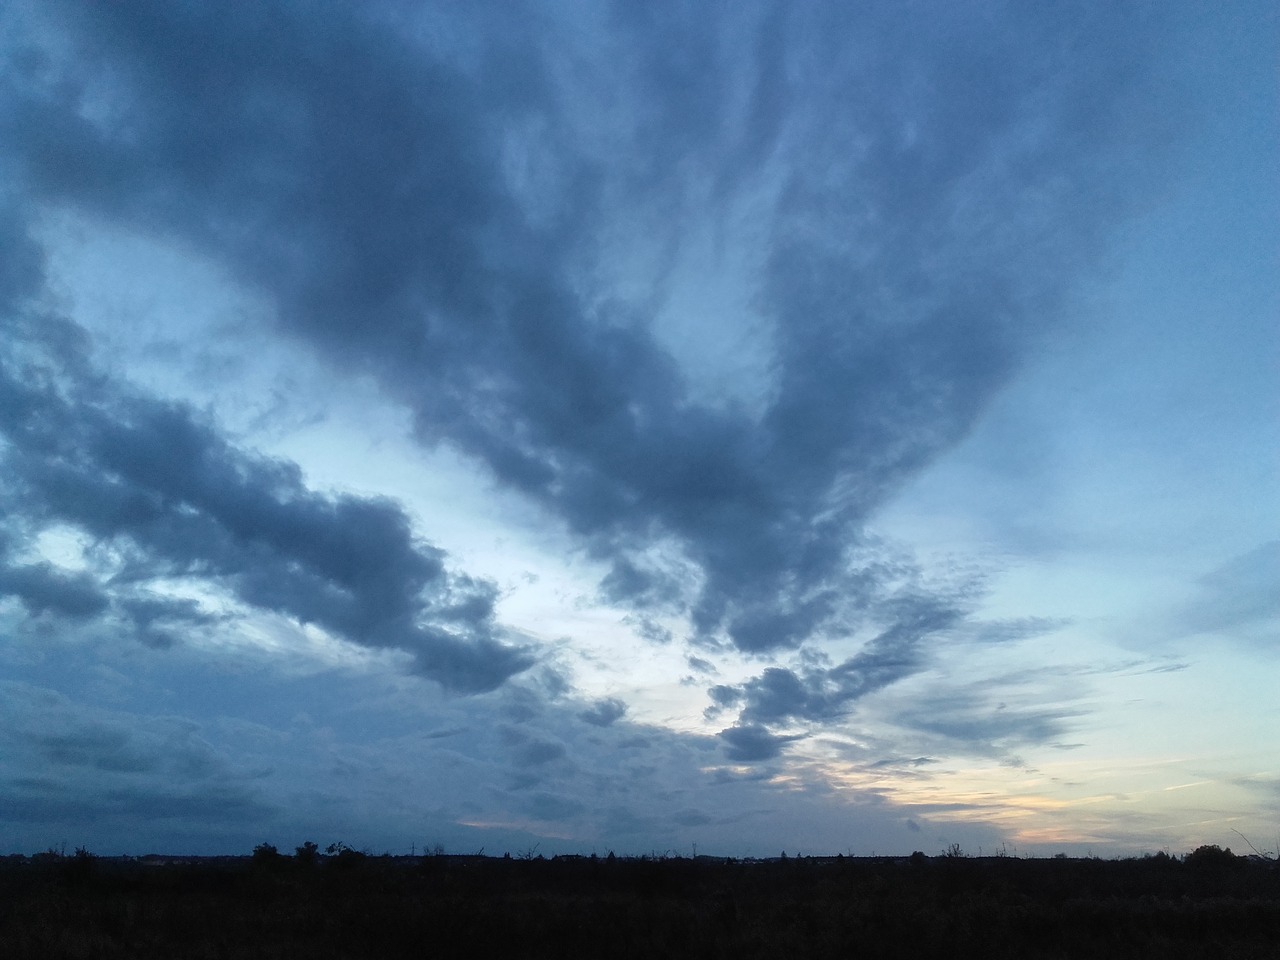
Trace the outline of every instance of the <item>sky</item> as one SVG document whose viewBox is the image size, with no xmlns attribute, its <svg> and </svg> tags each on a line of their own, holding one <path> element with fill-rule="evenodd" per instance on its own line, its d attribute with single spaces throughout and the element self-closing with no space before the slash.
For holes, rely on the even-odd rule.
<svg viewBox="0 0 1280 960">
<path fill-rule="evenodd" d="M 13 853 L 82 845 L 98 853 L 248 853 L 255 844 L 343 843 L 373 852 L 827 854 L 977 853 L 1130 855 L 1210 844 L 1274 853 L 1280 845 L 1280 343 L 1277 16 L 1271 3 L 707 2 L 121 4 L 26 0 L 0 8 L 0 846 Z"/>
</svg>

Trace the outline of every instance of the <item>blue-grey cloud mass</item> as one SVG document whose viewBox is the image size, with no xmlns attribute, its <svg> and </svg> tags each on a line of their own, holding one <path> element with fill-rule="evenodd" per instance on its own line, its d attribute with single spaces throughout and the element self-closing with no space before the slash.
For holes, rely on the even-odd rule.
<svg viewBox="0 0 1280 960">
<path fill-rule="evenodd" d="M 0 433 L 7 443 L 0 457 L 6 476 L 1 502 L 13 527 L 0 542 L 0 594 L 16 597 L 32 615 L 49 612 L 79 619 L 109 615 L 123 616 L 146 642 L 169 642 L 159 626 L 203 622 L 212 616 L 190 601 L 149 596 L 147 584 L 172 578 L 195 578 L 222 587 L 241 603 L 317 625 L 359 645 L 402 649 L 413 655 L 416 669 L 453 690 L 490 690 L 531 662 L 528 655 L 494 637 L 492 585 L 446 571 L 440 551 L 414 540 L 405 512 L 392 501 L 319 495 L 307 489 L 296 466 L 239 451 L 189 407 L 128 393 L 98 376 L 82 350 L 82 332 L 58 317 L 35 313 L 9 317 L 6 327 L 15 336 L 0 364 Z M 47 563 L 22 563 L 3 548 L 36 527 L 67 524 L 88 534 L 101 561 L 100 575 L 58 573 Z"/>
<path fill-rule="evenodd" d="M 67 46 L 63 57 L 15 56 L 3 131 L 14 176 L 27 196 L 140 224 L 202 249 L 274 302 L 281 330 L 320 350 L 348 374 L 369 373 L 412 411 L 422 441 L 451 443 L 557 515 L 613 568 L 602 585 L 615 603 L 689 607 L 697 630 L 760 652 L 795 646 L 857 604 L 860 584 L 848 552 L 869 512 L 908 475 L 961 436 L 1007 376 L 1025 342 L 1053 323 L 1063 293 L 1138 182 L 1133 152 L 1157 117 L 1140 101 L 1147 22 L 1117 4 L 1044 23 L 1013 12 L 997 33 L 960 7 L 927 21 L 833 8 L 743 13 L 743 46 L 730 48 L 710 18 L 684 11 L 619 16 L 629 52 L 597 80 L 611 91 L 639 90 L 615 116 L 607 155 L 577 128 L 592 118 L 581 91 L 557 82 L 554 35 L 524 39 L 479 23 L 469 62 L 412 43 L 405 30 L 351 10 L 289 3 L 233 12 L 143 3 L 57 7 L 49 16 Z M 708 215 L 717 228 L 746 191 L 769 193 L 751 212 L 759 219 L 757 308 L 769 329 L 773 359 L 760 412 L 696 401 L 677 361 L 632 312 L 599 300 L 589 263 L 591 242 L 619 215 L 661 209 L 673 222 Z M 670 540 L 703 574 L 696 589 L 671 582 L 649 548 Z"/>
<path fill-rule="evenodd" d="M 862 723 L 866 736 L 839 749 L 867 765 L 949 749 L 1010 760 L 1012 749 L 1060 742 L 1082 710 L 1068 702 L 999 709 L 953 669 L 963 654 L 1023 646 L 1077 622 L 1059 609 L 978 612 L 990 592 L 988 568 L 929 564 L 873 531 L 876 515 L 970 436 L 995 401 L 1070 326 L 1127 227 L 1160 200 L 1196 103 L 1181 66 L 1188 21 L 1152 4 L 1082 0 L 1045 9 L 993 3 L 505 4 L 498 8 L 293 0 L 256 4 L 49 2 L 15 4 L 0 17 L 0 611 L 16 637 L 111 638 L 111 657 L 206 656 L 183 647 L 288 629 L 344 644 L 430 689 L 419 703 L 376 715 L 390 728 L 425 710 L 440 734 L 380 731 L 367 751 L 302 749 L 308 771 L 343 768 L 375 782 L 398 744 L 467 783 L 439 801 L 439 818 L 520 837 L 547 828 L 650 837 L 658 820 L 587 768 L 612 763 L 621 782 L 648 782 L 685 830 L 732 822 L 682 781 L 721 762 L 767 766 Z M 555 646 L 501 620 L 502 586 L 433 542 L 433 516 L 389 495 L 332 489 L 190 398 L 129 377 L 64 291 L 56 263 L 67 223 L 104 225 L 196 257 L 260 305 L 263 337 L 320 365 L 335 394 L 360 386 L 403 415 L 412 445 L 457 456 L 498 496 L 515 498 L 595 571 L 590 601 L 614 611 L 638 644 L 670 649 L 705 690 L 702 722 L 636 708 L 634 677 L 592 686 Z M 294 802 L 172 718 L 149 730 L 131 713 L 79 706 L 14 652 L 15 726 L 3 735 L 47 780 L 5 763 L 10 820 L 39 818 L 41 799 L 61 791 L 60 823 L 80 816 L 273 817 Z M 1198 628 L 1271 618 L 1256 571 L 1274 560 L 1273 544 L 1205 578 Z M 177 345 L 196 328 L 180 311 L 160 319 Z M 83 556 L 67 565 L 48 544 L 70 536 Z M 237 405 L 234 370 L 217 389 L 222 410 Z M 827 804 L 829 786 L 808 785 L 805 803 Z"/>
</svg>

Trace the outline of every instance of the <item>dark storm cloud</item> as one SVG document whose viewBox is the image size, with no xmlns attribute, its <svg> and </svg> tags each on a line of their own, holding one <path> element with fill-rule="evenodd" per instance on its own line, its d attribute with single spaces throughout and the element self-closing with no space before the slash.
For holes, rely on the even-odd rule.
<svg viewBox="0 0 1280 960">
<path fill-rule="evenodd" d="M 1134 185 L 1135 151 L 1163 104 L 1139 98 L 1152 28 L 1121 4 L 1081 4 L 1053 16 L 939 3 L 918 8 L 759 4 L 723 19 L 699 7 L 623 4 L 571 44 L 570 27 L 513 5 L 500 20 L 441 9 L 394 30 L 369 10 L 290 2 L 229 8 L 143 2 L 41 6 L 71 53 L 15 56 L 8 67 L 0 136 L 14 180 L 42 203 L 69 205 L 197 245 L 275 303 L 281 327 L 353 373 L 368 373 L 413 411 L 422 441 L 451 443 L 566 522 L 593 554 L 613 565 L 602 588 L 616 602 L 689 611 L 704 638 L 722 634 L 748 653 L 793 648 L 861 606 L 867 585 L 853 552 L 868 514 L 934 455 L 963 436 L 1057 307 Z M 680 257 L 682 232 L 702 225 L 729 237 L 738 215 L 756 231 L 754 302 L 768 325 L 772 354 L 763 412 L 701 402 L 647 324 L 648 304 L 626 304 L 599 283 L 593 251 L 618 222 L 671 262 Z M 346 570 L 283 571 L 269 564 L 234 573 L 240 594 L 384 644 L 396 630 L 362 603 L 326 589 L 356 575 Z M 818 714 L 905 665 L 888 653 L 823 680 L 816 694 L 759 691 L 760 709 Z M 305 527 L 316 512 L 354 532 L 367 526 L 399 542 L 398 513 L 373 502 L 299 505 L 293 521 Z M 404 585 L 431 581 L 430 559 L 410 550 L 406 580 L 360 586 L 405 614 Z M 200 434 L 161 413 L 119 431 L 143 463 L 157 431 Z M 648 548 L 672 543 L 700 572 L 693 580 L 672 575 Z M 485 686 L 519 665 L 510 659 L 491 675 L 480 662 L 462 668 L 462 685 Z M 122 499 L 113 506 L 118 530 L 142 521 L 143 504 Z M 425 657 L 424 670 L 448 676 L 451 664 Z M 452 649 L 425 636 L 423 650 Z"/>
<path fill-rule="evenodd" d="M 758 724 L 739 724 L 720 731 L 718 735 L 726 745 L 725 753 L 730 760 L 737 762 L 753 762 L 773 759 L 779 756 L 786 744 L 801 739 L 798 735 L 783 736 L 770 733 L 766 728 Z"/>
<path fill-rule="evenodd" d="M 104 612 L 110 603 L 107 595 L 100 590 L 94 578 L 84 574 L 63 574 L 47 563 L 15 564 L 0 566 L 0 596 L 15 596 L 30 613 L 38 615 L 46 611 L 51 611 L 76 619 L 92 618 Z M 0 550 L 0 563 L 4 563 L 4 555 Z"/>
<path fill-rule="evenodd" d="M 624 716 L 626 712 L 626 705 L 620 700 L 616 698 L 606 698 L 595 703 L 588 709 L 580 713 L 579 717 L 589 724 L 599 727 L 608 727 Z"/>
<path fill-rule="evenodd" d="M 101 577 L 61 574 L 46 564 L 17 564 L 0 549 L 0 593 L 16 596 L 33 614 L 49 610 L 82 619 L 107 613 L 110 592 L 120 593 L 118 611 L 146 642 L 163 647 L 173 640 L 164 627 L 211 622 L 191 601 L 130 594 L 131 587 L 164 578 L 196 578 L 224 586 L 242 603 L 320 626 L 342 638 L 371 647 L 403 649 L 413 655 L 418 671 L 457 691 L 489 690 L 531 662 L 524 652 L 501 644 L 494 635 L 493 585 L 445 570 L 443 553 L 415 538 L 404 510 L 389 500 L 317 494 L 306 487 L 296 465 L 240 451 L 189 407 L 127 392 L 95 374 L 87 357 L 67 348 L 78 339 L 74 326 L 53 316 L 16 314 L 0 321 L 8 338 L 0 359 L 0 434 L 7 442 L 0 455 L 6 473 L 0 492 L 8 512 L 30 528 L 65 523 L 86 533 L 100 554 L 108 544 L 115 549 L 114 567 Z"/>
</svg>

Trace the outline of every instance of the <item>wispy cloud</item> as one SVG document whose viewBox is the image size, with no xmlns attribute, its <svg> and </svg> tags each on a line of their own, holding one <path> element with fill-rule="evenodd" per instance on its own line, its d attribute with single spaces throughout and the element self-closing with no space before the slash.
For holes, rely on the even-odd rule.
<svg viewBox="0 0 1280 960">
<path fill-rule="evenodd" d="M 613 602 L 689 612 L 697 631 L 755 653 L 796 647 L 857 604 L 865 574 L 851 550 L 863 521 L 907 477 L 964 434 L 1038 332 L 1052 323 L 1056 303 L 1133 187 L 1133 148 L 1150 122 L 1130 94 L 1144 82 L 1135 48 L 1148 29 L 1118 5 L 1090 10 L 1097 22 L 1013 17 L 1002 32 L 975 34 L 980 19 L 945 6 L 924 19 L 831 7 L 751 7 L 732 31 L 673 7 L 568 25 L 551 13 L 513 15 L 510 26 L 460 16 L 451 28 L 468 41 L 449 51 L 375 16 L 289 4 L 219 13 L 146 3 L 57 6 L 66 55 L 14 61 L 2 131 L 16 181 L 36 201 L 97 211 L 195 244 L 275 303 L 281 331 L 310 344 L 344 370 L 371 375 L 413 412 L 422 441 L 451 443 L 558 516 L 612 569 L 602 585 Z M 637 312 L 660 307 L 671 289 L 658 271 L 656 300 L 629 304 L 610 292 L 588 254 L 598 240 L 620 255 L 657 247 L 672 269 L 690 256 L 680 232 L 700 219 L 754 272 L 753 309 L 771 347 L 762 410 L 702 402 L 684 362 Z M 594 66 L 600 90 L 583 87 L 564 57 L 613 57 Z M 617 237 L 616 222 L 640 223 L 657 234 Z M 606 127 L 591 132 L 607 97 L 617 102 Z M 676 558 L 695 564 L 693 580 L 671 571 Z M 750 234 L 727 233 L 744 216 L 756 224 Z"/>
<path fill-rule="evenodd" d="M 1270 541 L 1235 557 L 1201 578 L 1199 595 L 1189 602 L 1179 618 L 1181 627 L 1198 632 L 1228 632 L 1234 635 L 1254 637 L 1261 649 L 1273 648 L 1280 633 L 1280 597 L 1275 587 L 1280 581 L 1280 541 Z"/>
<path fill-rule="evenodd" d="M 0 618 L 20 640 L 0 660 L 28 682 L 10 703 L 0 767 L 15 819 L 39 829 L 104 816 L 120 826 L 164 809 L 228 838 L 243 819 L 327 829 L 349 814 L 388 833 L 427 823 L 457 839 L 605 838 L 640 849 L 665 837 L 769 844 L 796 824 L 830 838 L 852 824 L 911 845 L 966 817 L 984 838 L 996 813 L 1050 803 L 1040 792 L 948 791 L 960 760 L 1032 777 L 1037 758 L 1082 738 L 1091 680 L 1182 668 L 1183 660 L 1071 663 L 1047 637 L 1079 628 L 1072 611 L 985 611 L 981 562 L 926 564 L 874 534 L 887 505 L 974 429 L 989 406 L 1047 344 L 1129 213 L 1166 189 L 1158 173 L 1183 97 L 1167 80 L 1166 15 L 1143 4 L 1086 0 L 1048 9 L 938 0 L 907 7 L 747 0 L 731 10 L 684 4 L 329 5 L 300 0 L 233 6 L 55 0 L 7 5 L 0 19 Z M 220 332 L 219 351 L 304 357 L 343 401 L 397 421 L 403 456 L 441 447 L 477 500 L 490 492 L 591 580 L 546 588 L 552 617 L 503 623 L 505 589 L 464 533 L 441 550 L 422 501 L 373 495 L 382 482 L 322 484 L 302 451 L 268 457 L 259 427 L 227 428 L 243 384 L 232 362 L 218 366 L 218 418 L 181 385 L 147 384 L 103 345 L 145 339 L 133 314 L 94 322 L 66 291 L 57 263 L 66 224 L 171 250 L 252 304 L 253 347 Z M 1274 626 L 1274 545 L 1268 543 L 1204 578 L 1180 629 L 1254 638 Z M 282 637 L 358 654 L 362 668 L 291 672 L 250 645 Z M 173 351 L 212 349 L 180 304 L 149 316 Z M 144 263 L 126 277 L 78 277 L 84 300 L 150 282 Z M 592 603 L 602 637 L 538 640 Z M 99 704 L 40 700 L 55 685 Z M 318 408 L 272 384 L 284 409 Z M 636 647 L 610 661 L 615 636 Z"/>
</svg>

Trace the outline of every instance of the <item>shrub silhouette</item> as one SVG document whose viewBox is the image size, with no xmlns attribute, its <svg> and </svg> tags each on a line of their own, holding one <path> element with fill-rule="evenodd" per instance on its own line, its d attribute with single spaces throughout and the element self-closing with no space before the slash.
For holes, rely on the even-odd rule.
<svg viewBox="0 0 1280 960">
<path fill-rule="evenodd" d="M 272 844 L 263 842 L 253 848 L 252 858 L 255 863 L 266 864 L 273 863 L 280 859 L 280 855 L 277 848 Z"/>
<path fill-rule="evenodd" d="M 353 848 L 342 842 L 338 842 L 326 848 L 326 853 L 333 858 L 328 864 L 329 868 L 334 869 L 349 870 L 357 868 L 366 860 L 366 854 Z"/>
<path fill-rule="evenodd" d="M 303 845 L 296 848 L 295 853 L 295 859 L 299 865 L 308 866 L 313 866 L 317 864 L 319 860 L 319 849 L 316 843 L 312 841 L 306 841 Z"/>
<path fill-rule="evenodd" d="M 1186 855 L 1184 861 L 1188 866 L 1198 869 L 1218 869 L 1233 866 L 1237 858 L 1228 847 L 1224 850 L 1216 845 L 1203 845 Z"/>
</svg>

